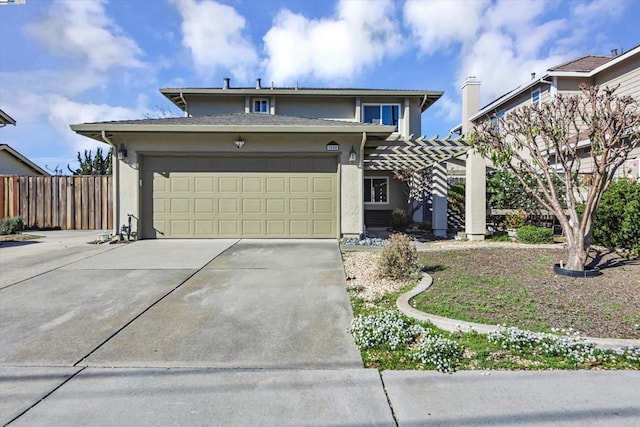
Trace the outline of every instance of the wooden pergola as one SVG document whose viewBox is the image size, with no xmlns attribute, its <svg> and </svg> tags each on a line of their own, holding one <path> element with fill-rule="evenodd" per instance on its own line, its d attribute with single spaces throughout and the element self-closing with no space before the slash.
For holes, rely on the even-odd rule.
<svg viewBox="0 0 640 427">
<path fill-rule="evenodd" d="M 424 135 L 413 140 L 413 134 L 406 138 L 395 135 L 377 144 L 373 141 L 367 141 L 364 150 L 364 169 L 373 171 L 411 169 L 421 170 L 460 156 L 466 153 L 470 148 L 460 135 L 450 134 L 440 140 L 438 134 L 429 139 Z"/>
</svg>

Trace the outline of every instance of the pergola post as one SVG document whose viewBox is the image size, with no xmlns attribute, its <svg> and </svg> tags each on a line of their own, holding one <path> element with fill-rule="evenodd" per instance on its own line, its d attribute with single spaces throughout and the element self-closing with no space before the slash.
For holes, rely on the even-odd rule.
<svg viewBox="0 0 640 427">
<path fill-rule="evenodd" d="M 432 228 L 434 236 L 439 237 L 447 237 L 448 221 L 447 213 L 448 207 L 448 185 L 446 163 L 444 162 L 433 164 L 432 169 Z"/>
<path fill-rule="evenodd" d="M 486 166 L 484 158 L 472 149 L 467 152 L 466 167 L 465 202 L 465 229 L 466 235 L 469 240 L 484 240 L 486 232 Z M 468 77 L 465 81 L 462 87 L 462 134 L 465 135 L 473 129 L 473 125 L 469 119 L 480 110 L 480 82 L 473 77 Z"/>
</svg>

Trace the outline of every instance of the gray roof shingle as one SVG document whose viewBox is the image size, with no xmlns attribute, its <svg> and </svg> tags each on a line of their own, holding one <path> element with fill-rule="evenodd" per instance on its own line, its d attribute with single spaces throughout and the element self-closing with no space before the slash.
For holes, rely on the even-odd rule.
<svg viewBox="0 0 640 427">
<path fill-rule="evenodd" d="M 603 56 L 587 55 L 553 67 L 548 70 L 551 71 L 581 72 L 590 72 L 613 59 L 612 57 L 607 56 Z"/>
<path fill-rule="evenodd" d="M 336 120 L 309 118 L 253 113 L 238 113 L 236 114 L 165 118 L 128 120 L 87 123 L 88 124 L 111 124 L 134 125 L 165 125 L 188 126 L 294 126 L 298 127 L 311 126 L 316 127 L 320 126 L 325 127 L 366 126 L 377 126 L 379 125 L 357 122 Z"/>
</svg>

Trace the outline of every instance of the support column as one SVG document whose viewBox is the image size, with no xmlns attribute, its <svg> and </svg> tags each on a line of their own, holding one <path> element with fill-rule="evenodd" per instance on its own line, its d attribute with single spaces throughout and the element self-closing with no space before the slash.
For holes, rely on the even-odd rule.
<svg viewBox="0 0 640 427">
<path fill-rule="evenodd" d="M 448 202 L 447 198 L 448 186 L 446 163 L 437 163 L 432 166 L 432 224 L 433 234 L 437 237 L 447 237 L 448 221 L 447 213 L 448 207 Z"/>
<path fill-rule="evenodd" d="M 469 240 L 484 240 L 486 232 L 486 164 L 484 158 L 472 149 L 468 151 L 466 162 L 465 207 L 465 229 L 466 235 Z M 465 135 L 473 130 L 474 126 L 470 119 L 480 108 L 480 82 L 473 77 L 468 77 L 465 81 L 462 87 L 462 134 Z"/>
</svg>

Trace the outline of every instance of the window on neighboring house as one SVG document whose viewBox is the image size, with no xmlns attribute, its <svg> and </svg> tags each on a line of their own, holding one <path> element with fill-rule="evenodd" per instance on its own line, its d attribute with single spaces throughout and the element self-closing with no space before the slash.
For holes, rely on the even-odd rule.
<svg viewBox="0 0 640 427">
<path fill-rule="evenodd" d="M 531 104 L 534 106 L 540 106 L 541 98 L 541 96 L 540 89 L 537 89 L 531 92 Z"/>
<path fill-rule="evenodd" d="M 491 117 L 490 121 L 493 126 L 498 128 L 498 131 L 502 133 L 504 130 L 503 125 L 500 119 L 504 118 L 505 112 L 506 111 L 503 110 L 499 111 Z"/>
<path fill-rule="evenodd" d="M 398 125 L 400 110 L 399 104 L 367 104 L 363 105 L 362 116 L 362 122 L 367 123 L 372 123 L 386 125 L 391 125 L 395 126 L 395 131 L 398 131 Z"/>
<path fill-rule="evenodd" d="M 269 112 L 269 104 L 268 99 L 254 99 L 253 104 L 253 112 L 256 113 L 268 114 Z"/>
<path fill-rule="evenodd" d="M 364 178 L 364 202 L 368 204 L 384 204 L 388 203 L 388 182 L 389 182 L 387 177 L 382 177 L 378 178 Z"/>
</svg>

